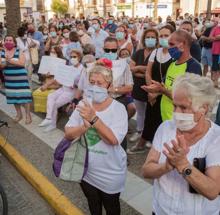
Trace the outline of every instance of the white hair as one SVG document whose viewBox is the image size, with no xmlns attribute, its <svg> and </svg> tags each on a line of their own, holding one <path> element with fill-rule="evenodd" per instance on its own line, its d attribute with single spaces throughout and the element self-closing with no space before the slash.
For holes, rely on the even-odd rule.
<svg viewBox="0 0 220 215">
<path fill-rule="evenodd" d="M 213 82 L 209 78 L 190 73 L 186 73 L 185 75 L 181 76 L 178 77 L 175 81 L 173 87 L 173 96 L 177 90 L 181 90 L 183 89 L 185 90 L 187 95 L 192 102 L 192 106 L 193 110 L 198 111 L 198 109 L 204 105 L 208 105 L 208 106 L 210 112 L 213 108 L 216 102 L 217 96 L 214 86 Z"/>
<path fill-rule="evenodd" d="M 102 74 L 106 82 L 107 82 L 111 84 L 113 80 L 113 76 L 112 71 L 111 69 L 101 65 L 96 65 L 92 67 L 89 71 L 89 80 L 90 78 L 93 74 Z"/>
</svg>

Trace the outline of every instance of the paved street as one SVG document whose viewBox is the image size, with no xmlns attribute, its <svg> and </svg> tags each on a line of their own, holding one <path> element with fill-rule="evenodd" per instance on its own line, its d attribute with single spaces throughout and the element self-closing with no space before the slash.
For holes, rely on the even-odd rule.
<svg viewBox="0 0 220 215">
<path fill-rule="evenodd" d="M 39 214 L 45 215 L 43 214 L 53 215 L 54 213 L 50 206 L 46 203 L 32 187 L 16 170 L 8 161 L 3 155 L 0 155 L 0 182 L 1 184 L 4 188 L 7 195 L 8 201 L 9 211 L 9 215 L 41 215 Z"/>
</svg>

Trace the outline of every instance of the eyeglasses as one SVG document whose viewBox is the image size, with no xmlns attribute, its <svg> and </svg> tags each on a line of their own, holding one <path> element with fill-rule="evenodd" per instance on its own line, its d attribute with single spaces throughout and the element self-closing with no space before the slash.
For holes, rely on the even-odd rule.
<svg viewBox="0 0 220 215">
<path fill-rule="evenodd" d="M 113 52 L 111 53 L 115 53 L 119 50 L 117 49 L 112 49 L 104 48 L 104 50 L 106 53 Z"/>
<path fill-rule="evenodd" d="M 77 56 L 71 56 L 71 58 L 77 58 Z"/>
</svg>

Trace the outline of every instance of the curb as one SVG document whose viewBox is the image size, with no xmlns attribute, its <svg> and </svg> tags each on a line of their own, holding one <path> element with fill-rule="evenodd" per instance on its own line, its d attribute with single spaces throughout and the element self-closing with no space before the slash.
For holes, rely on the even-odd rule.
<svg viewBox="0 0 220 215">
<path fill-rule="evenodd" d="M 83 215 L 83 212 L 71 203 L 71 201 L 61 192 L 43 175 L 29 162 L 10 144 L 5 140 L 3 136 L 0 135 L 0 150 L 14 166 L 23 176 L 41 195 L 59 215 Z"/>
</svg>

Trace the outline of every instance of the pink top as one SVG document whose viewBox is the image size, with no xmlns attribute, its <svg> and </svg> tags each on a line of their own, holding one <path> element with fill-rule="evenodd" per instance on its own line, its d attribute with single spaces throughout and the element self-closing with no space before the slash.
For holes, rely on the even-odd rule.
<svg viewBox="0 0 220 215">
<path fill-rule="evenodd" d="M 212 54 L 216 55 L 220 55 L 220 40 L 216 40 L 218 41 L 213 41 L 212 46 Z M 212 37 L 220 36 L 220 26 L 217 26 L 213 28 L 210 35 Z"/>
</svg>

